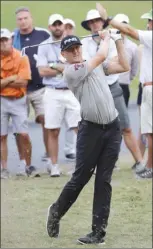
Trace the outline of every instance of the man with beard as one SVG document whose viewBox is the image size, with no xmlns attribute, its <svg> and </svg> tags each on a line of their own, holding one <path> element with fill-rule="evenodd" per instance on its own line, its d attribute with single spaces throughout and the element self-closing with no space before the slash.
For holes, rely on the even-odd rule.
<svg viewBox="0 0 153 249">
<path fill-rule="evenodd" d="M 43 83 L 46 87 L 45 88 L 44 100 L 45 120 L 45 127 L 48 131 L 48 145 L 50 161 L 50 165 L 51 177 L 60 176 L 60 172 L 58 164 L 58 140 L 60 129 L 63 119 L 65 119 L 68 129 L 77 131 L 78 123 L 80 120 L 80 107 L 79 103 L 72 92 L 67 88 L 67 82 L 64 81 L 62 73 L 57 69 L 57 66 L 62 63 L 61 56 L 60 43 L 53 44 L 48 44 L 41 46 L 39 46 L 38 51 L 37 66 L 41 77 L 43 77 Z M 49 17 L 49 29 L 52 36 L 41 44 L 50 43 L 53 41 L 61 40 L 64 34 L 64 20 L 62 16 L 58 14 L 54 14 Z"/>
</svg>

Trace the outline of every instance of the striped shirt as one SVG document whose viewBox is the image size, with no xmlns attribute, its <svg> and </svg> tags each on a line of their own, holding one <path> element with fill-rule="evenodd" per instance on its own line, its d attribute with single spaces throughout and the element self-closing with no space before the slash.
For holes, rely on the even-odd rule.
<svg viewBox="0 0 153 249">
<path fill-rule="evenodd" d="M 81 107 L 81 115 L 82 119 L 95 123 L 100 124 L 107 124 L 113 121 L 118 115 L 118 114 L 115 108 L 113 99 L 108 85 L 106 82 L 105 75 L 101 65 L 95 69 L 90 73 L 88 69 L 88 62 L 84 62 L 78 64 L 66 65 L 64 72 L 64 77 L 68 83 L 68 86 L 74 94 L 80 103 Z"/>
</svg>

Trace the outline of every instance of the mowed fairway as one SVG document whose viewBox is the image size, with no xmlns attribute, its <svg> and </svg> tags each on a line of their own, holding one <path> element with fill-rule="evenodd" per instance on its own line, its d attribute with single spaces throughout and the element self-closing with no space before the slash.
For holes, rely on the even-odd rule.
<svg viewBox="0 0 153 249">
<path fill-rule="evenodd" d="M 57 179 L 52 179 L 45 175 L 40 178 L 23 180 L 15 179 L 1 181 L 1 199 L 2 203 L 1 210 L 1 247 L 6 248 L 80 248 L 76 243 L 78 236 L 82 236 L 91 231 L 91 219 L 92 207 L 93 191 L 94 175 L 89 183 L 84 189 L 74 205 L 61 221 L 61 226 L 60 237 L 57 239 L 53 239 L 49 238 L 46 232 L 46 221 L 47 207 L 56 200 L 62 188 L 68 179 L 67 175 Z M 128 164 L 125 164 L 120 171 L 115 171 L 113 178 L 113 193 L 111 213 L 109 221 L 108 232 L 106 239 L 106 244 L 103 248 L 152 248 L 152 182 L 151 181 L 136 180 L 131 171 Z M 81 248 L 85 248 L 85 246 L 81 246 Z"/>
<path fill-rule="evenodd" d="M 1 248 L 92 248 L 95 246 L 78 246 L 76 243 L 77 238 L 91 231 L 93 190 L 94 182 L 94 176 L 82 192 L 77 201 L 72 208 L 64 217 L 61 222 L 61 229 L 59 239 L 53 239 L 49 238 L 46 232 L 46 215 L 48 206 L 56 200 L 65 184 L 69 180 L 68 176 L 63 176 L 57 179 L 52 179 L 45 175 L 38 179 L 21 179 L 13 178 L 9 180 L 1 180 Z M 121 167 L 120 171 L 114 171 L 113 180 L 113 191 L 111 212 L 106 240 L 106 245 L 102 248 L 152 248 L 152 180 L 136 180 L 130 168 L 131 164 L 130 158 L 125 159 L 121 161 Z M 57 13 L 63 14 L 64 17 L 72 18 L 76 22 L 78 35 L 82 35 L 89 34 L 79 24 L 85 17 L 88 10 L 95 8 L 95 2 L 91 1 L 47 1 L 36 2 L 30 1 L 2 1 L 1 6 L 1 26 L 13 30 L 15 27 L 15 9 L 20 6 L 28 6 L 32 13 L 36 26 L 47 27 L 48 17 L 50 14 Z M 152 5 L 151 1 L 104 1 L 103 4 L 109 11 L 110 16 L 119 13 L 124 13 L 128 15 L 133 25 L 140 29 L 146 29 L 146 22 L 140 19 L 141 15 L 151 9 Z M 132 82 L 132 98 L 135 99 L 137 91 L 138 79 Z"/>
</svg>

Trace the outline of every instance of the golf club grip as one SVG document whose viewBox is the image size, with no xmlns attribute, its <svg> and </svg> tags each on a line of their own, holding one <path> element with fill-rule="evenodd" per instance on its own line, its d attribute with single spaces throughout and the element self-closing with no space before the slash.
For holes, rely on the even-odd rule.
<svg viewBox="0 0 153 249">
<path fill-rule="evenodd" d="M 98 34 L 93 34 L 92 37 L 98 37 L 100 35 Z M 116 33 L 116 34 L 120 34 L 121 33 L 118 29 Z"/>
</svg>

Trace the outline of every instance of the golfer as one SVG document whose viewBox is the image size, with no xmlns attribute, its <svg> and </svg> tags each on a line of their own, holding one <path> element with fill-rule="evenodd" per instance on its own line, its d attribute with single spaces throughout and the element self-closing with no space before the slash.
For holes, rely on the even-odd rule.
<svg viewBox="0 0 153 249">
<path fill-rule="evenodd" d="M 81 115 L 82 119 L 79 125 L 77 140 L 77 150 L 76 167 L 71 179 L 64 188 L 58 199 L 53 205 L 49 207 L 48 214 L 47 227 L 48 235 L 51 237 L 57 237 L 59 233 L 59 224 L 60 220 L 76 200 L 81 191 L 90 179 L 96 167 L 97 167 L 95 179 L 94 195 L 92 221 L 92 232 L 82 238 L 78 239 L 78 242 L 82 244 L 103 244 L 109 217 L 112 190 L 111 183 L 112 172 L 119 154 L 121 141 L 121 133 L 120 124 L 118 118 L 118 114 L 115 108 L 113 99 L 108 85 L 105 81 L 105 75 L 103 69 L 101 69 L 101 64 L 106 58 L 108 53 L 110 38 L 109 32 L 105 30 L 105 33 L 99 32 L 100 37 L 104 40 L 98 51 L 94 57 L 88 61 L 83 61 L 81 46 L 82 45 L 78 37 L 74 36 L 67 36 L 62 40 L 61 45 L 62 54 L 66 59 L 68 63 L 64 71 L 64 76 L 68 84 L 69 90 L 70 88 L 81 104 Z M 122 40 L 120 34 L 115 34 L 111 36 L 115 41 L 118 53 L 119 60 L 109 67 L 108 68 L 109 74 L 113 73 L 120 68 L 124 71 L 129 71 L 129 66 L 126 57 Z"/>
<path fill-rule="evenodd" d="M 144 30 L 144 31 L 136 29 L 127 24 L 121 23 L 108 17 L 106 11 L 103 7 L 103 6 L 98 3 L 97 6 L 97 10 L 98 10 L 106 25 L 109 24 L 118 29 L 123 33 L 140 42 L 144 46 L 143 49 L 141 61 L 140 74 L 140 81 L 142 85 L 143 89 L 142 97 L 141 110 L 141 134 L 145 134 L 147 136 L 148 144 L 148 158 L 146 167 L 142 168 L 142 170 L 137 173 L 138 176 L 142 178 L 152 178 L 153 159 L 152 150 L 153 131 L 152 124 L 152 88 L 153 84 L 152 75 L 152 31 L 153 19 L 152 14 L 153 10 L 150 10 L 150 12 L 146 13 L 140 17 L 143 19 L 147 19 L 148 21 L 148 29 L 150 30 Z"/>
<path fill-rule="evenodd" d="M 117 59 L 117 52 L 115 44 L 113 40 L 111 40 L 109 49 L 108 56 L 101 66 L 102 66 L 105 72 L 106 78 L 106 83 L 108 84 L 114 100 L 115 106 L 119 114 L 119 118 L 122 132 L 122 134 L 125 144 L 132 155 L 134 159 L 135 163 L 135 171 L 139 171 L 138 170 L 143 168 L 144 170 L 143 160 L 137 141 L 137 140 L 132 130 L 128 113 L 124 99 L 123 92 L 121 87 L 119 84 L 119 79 L 120 73 L 124 73 L 123 72 L 119 67 L 119 71 L 114 71 L 114 74 L 109 75 L 107 71 L 107 64 L 111 63 L 116 57 Z M 99 30 L 103 30 L 104 28 L 104 21 L 101 17 L 99 13 L 96 9 L 92 9 L 94 10 L 89 10 L 84 21 L 81 22 L 82 27 L 91 32 L 92 35 L 96 35 Z M 99 46 L 99 41 L 100 43 L 99 37 L 96 37 L 92 36 L 94 37 L 89 37 L 82 40 L 81 42 L 82 44 L 83 58 L 87 60 L 91 58 L 95 55 L 97 50 Z M 125 74 L 129 75 L 130 71 Z M 128 51 L 127 57 L 129 57 L 129 53 Z M 124 44 L 125 48 L 126 51 L 126 47 L 125 44 Z M 129 59 L 129 64 L 131 64 L 130 61 Z"/>
</svg>

